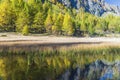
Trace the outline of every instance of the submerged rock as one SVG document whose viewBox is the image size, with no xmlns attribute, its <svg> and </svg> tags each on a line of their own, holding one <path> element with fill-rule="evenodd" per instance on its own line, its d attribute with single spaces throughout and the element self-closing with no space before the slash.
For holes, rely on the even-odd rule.
<svg viewBox="0 0 120 80">
<path fill-rule="evenodd" d="M 120 61 L 118 61 L 112 62 L 112 63 L 100 60 L 98 60 L 88 65 L 85 65 L 85 68 L 83 69 L 79 67 L 75 68 L 76 69 L 71 69 L 67 70 L 64 74 L 60 74 L 62 75 L 57 79 L 60 80 L 120 80 Z"/>
</svg>

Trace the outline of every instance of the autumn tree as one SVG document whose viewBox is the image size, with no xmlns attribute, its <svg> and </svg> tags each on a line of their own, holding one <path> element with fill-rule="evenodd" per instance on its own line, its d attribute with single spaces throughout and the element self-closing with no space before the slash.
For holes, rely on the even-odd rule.
<svg viewBox="0 0 120 80">
<path fill-rule="evenodd" d="M 53 3 L 56 4 L 57 2 L 57 0 L 49 0 Z"/>
<path fill-rule="evenodd" d="M 44 16 L 44 14 L 43 13 L 39 11 L 35 16 L 32 27 L 31 28 L 31 32 L 36 33 L 41 33 L 45 32 L 44 21 L 45 21 Z M 46 23 L 46 25 L 47 25 L 47 24 Z"/>
<path fill-rule="evenodd" d="M 0 4 L 0 30 L 5 31 L 14 31 L 14 24 L 15 16 L 12 8 L 9 1 L 10 0 L 6 0 L 1 3 Z"/>
<path fill-rule="evenodd" d="M 52 33 L 52 26 L 53 24 L 52 17 L 49 13 L 46 19 L 44 25 L 45 23 L 46 32 L 51 33 Z"/>
<path fill-rule="evenodd" d="M 64 35 L 69 35 L 70 36 L 74 34 L 74 28 L 73 21 L 71 17 L 67 12 L 64 17 L 63 25 L 62 30 Z"/>
<path fill-rule="evenodd" d="M 78 25 L 80 25 L 80 31 L 82 32 L 82 36 L 84 36 L 87 30 L 87 12 L 86 14 L 83 8 L 80 8 L 79 10 L 79 14 L 78 12 L 80 19 L 79 17 L 80 21 L 79 20 Z"/>
<path fill-rule="evenodd" d="M 103 31 L 107 31 L 108 29 L 108 25 L 109 23 L 104 19 L 102 19 L 100 23 L 101 25 L 101 27 Z"/>
<path fill-rule="evenodd" d="M 57 19 L 55 21 L 53 26 L 52 27 L 52 31 L 53 33 L 58 35 L 62 34 L 62 26 L 64 17 L 63 14 L 59 13 Z M 55 16 L 54 15 L 54 17 L 55 17 Z"/>
<path fill-rule="evenodd" d="M 16 24 L 16 31 L 18 32 L 22 32 L 22 30 L 25 25 L 29 25 L 29 14 L 24 11 L 21 11 L 17 17 Z"/>
<path fill-rule="evenodd" d="M 24 32 L 24 30 L 28 28 L 31 33 L 46 33 L 58 35 L 64 34 L 65 35 L 70 35 L 80 36 L 93 35 L 99 30 L 102 32 L 108 31 L 111 32 L 120 32 L 120 17 L 118 16 L 110 15 L 100 18 L 102 17 L 97 17 L 86 12 L 85 11 L 83 8 L 77 8 L 77 10 L 69 7 L 69 0 L 65 1 L 68 2 L 68 5 L 64 6 L 61 2 L 60 4 L 57 0 L 0 0 L 0 31 L 9 31 Z M 27 27 L 27 28 L 25 27 L 26 25 Z M 78 5 L 77 7 L 79 7 Z"/>
<path fill-rule="evenodd" d="M 22 30 L 22 34 L 26 36 L 29 34 L 29 27 L 26 25 L 25 25 Z"/>
<path fill-rule="evenodd" d="M 90 35 L 94 35 L 95 31 L 95 28 L 97 24 L 97 17 L 94 16 L 90 14 L 88 14 L 87 22 L 88 30 L 87 30 L 89 34 Z"/>
</svg>

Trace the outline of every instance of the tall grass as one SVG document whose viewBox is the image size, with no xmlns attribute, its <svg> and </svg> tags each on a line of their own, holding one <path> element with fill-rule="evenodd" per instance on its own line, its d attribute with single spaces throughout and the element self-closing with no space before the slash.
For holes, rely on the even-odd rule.
<svg viewBox="0 0 120 80">
<path fill-rule="evenodd" d="M 3 80 L 41 80 L 48 80 L 46 79 L 54 80 L 67 69 L 72 68 L 78 67 L 84 68 L 84 65 L 91 63 L 94 61 L 98 60 L 98 59 L 110 61 L 114 61 L 118 59 L 120 59 L 120 46 L 102 45 L 96 46 L 98 45 L 77 45 L 75 46 L 52 47 L 41 47 L 37 46 L 35 47 L 31 47 L 31 46 L 23 48 L 21 47 L 12 47 L 0 48 L 0 77 L 4 79 Z"/>
</svg>

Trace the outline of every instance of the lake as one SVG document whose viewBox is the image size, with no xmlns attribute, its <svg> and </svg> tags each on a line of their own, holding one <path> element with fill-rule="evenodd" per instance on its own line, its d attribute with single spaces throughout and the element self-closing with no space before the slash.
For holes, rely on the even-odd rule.
<svg viewBox="0 0 120 80">
<path fill-rule="evenodd" d="M 79 44 L 81 45 L 66 46 L 56 47 L 58 46 L 48 47 L 45 46 L 43 47 L 36 46 L 32 47 L 33 46 L 24 47 L 18 46 L 20 47 L 6 47 L 0 48 L 0 80 L 119 80 L 120 78 L 120 46 L 104 45 L 100 45 L 98 46 L 94 44 L 85 45 Z"/>
</svg>

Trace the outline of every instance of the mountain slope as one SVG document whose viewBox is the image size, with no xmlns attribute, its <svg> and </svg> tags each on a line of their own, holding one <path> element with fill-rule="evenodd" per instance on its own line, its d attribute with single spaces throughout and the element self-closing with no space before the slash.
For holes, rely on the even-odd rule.
<svg viewBox="0 0 120 80">
<path fill-rule="evenodd" d="M 80 9 L 81 7 L 85 9 L 85 11 L 90 12 L 90 13 L 98 16 L 102 16 L 104 14 L 109 14 L 120 15 L 120 8 L 117 6 L 111 5 L 107 3 L 103 0 L 57 0 L 69 8 L 71 8 Z"/>
</svg>

